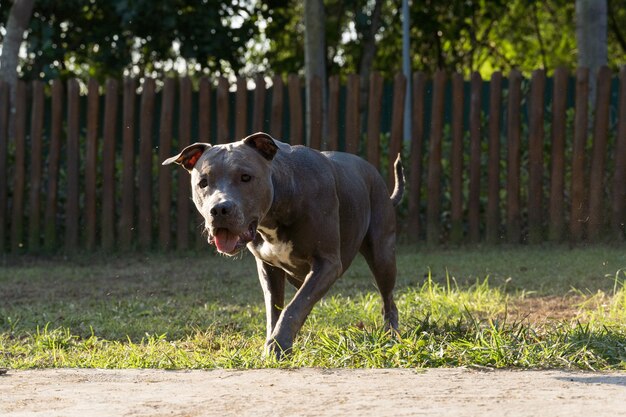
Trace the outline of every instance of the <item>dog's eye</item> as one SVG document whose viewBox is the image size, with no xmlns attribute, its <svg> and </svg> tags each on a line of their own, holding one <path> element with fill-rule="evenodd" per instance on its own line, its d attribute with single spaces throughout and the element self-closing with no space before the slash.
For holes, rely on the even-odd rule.
<svg viewBox="0 0 626 417">
<path fill-rule="evenodd" d="M 249 182 L 251 180 L 251 176 L 247 174 L 242 174 L 241 177 L 241 181 L 244 182 Z"/>
<path fill-rule="evenodd" d="M 198 186 L 200 188 L 206 188 L 208 186 L 208 182 L 206 178 L 203 178 L 199 181 Z"/>
</svg>

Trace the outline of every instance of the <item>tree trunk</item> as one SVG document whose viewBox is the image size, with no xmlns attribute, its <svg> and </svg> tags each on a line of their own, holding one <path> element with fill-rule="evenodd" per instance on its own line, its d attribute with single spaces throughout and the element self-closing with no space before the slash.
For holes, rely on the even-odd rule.
<svg viewBox="0 0 626 417">
<path fill-rule="evenodd" d="M 10 110 L 12 116 L 15 111 L 15 87 L 17 83 L 18 77 L 17 71 L 20 47 L 23 41 L 25 31 L 28 27 L 32 15 L 34 0 L 15 0 L 11 8 L 6 26 L 6 33 L 2 45 L 2 53 L 0 56 L 0 78 L 8 84 L 10 89 Z M 14 117 L 10 117 L 9 133 L 11 137 L 13 130 L 13 122 Z"/>
<path fill-rule="evenodd" d="M 361 114 L 365 113 L 368 101 L 371 69 L 376 52 L 376 41 L 375 36 L 379 29 L 381 24 L 381 18 L 383 2 L 382 0 L 376 0 L 371 16 L 369 30 L 363 35 L 363 43 L 361 57 L 359 65 L 360 85 L 360 102 L 359 109 Z M 362 118 L 362 119 L 365 124 L 365 118 Z"/>
<path fill-rule="evenodd" d="M 607 0 L 576 0 L 576 34 L 578 50 L 578 67 L 585 67 L 590 69 L 590 102 L 593 109 L 595 106 L 596 86 L 597 72 L 600 67 L 607 64 Z"/>
<path fill-rule="evenodd" d="M 322 0 L 304 0 L 305 47 L 305 67 L 306 89 L 306 128 L 307 144 L 310 144 L 311 120 L 310 82 L 315 77 L 320 77 L 322 88 L 322 127 L 323 137 L 326 137 L 327 128 L 326 124 L 327 106 L 326 50 L 325 39 L 325 18 L 324 5 Z"/>
</svg>

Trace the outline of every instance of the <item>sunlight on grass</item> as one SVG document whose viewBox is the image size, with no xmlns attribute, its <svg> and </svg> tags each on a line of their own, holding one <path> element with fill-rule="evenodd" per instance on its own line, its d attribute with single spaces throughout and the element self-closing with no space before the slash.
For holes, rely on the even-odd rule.
<svg viewBox="0 0 626 417">
<path fill-rule="evenodd" d="M 189 369 L 283 367 L 429 367 L 482 366 L 500 368 L 574 368 L 604 370 L 626 369 L 626 274 L 621 268 L 604 279 L 613 283 L 612 288 L 604 283 L 594 291 L 586 289 L 548 298 L 567 310 L 549 318 L 553 306 L 536 294 L 531 285 L 511 286 L 502 273 L 495 277 L 467 278 L 476 274 L 462 274 L 437 266 L 437 275 L 429 269 L 423 277 L 420 272 L 406 273 L 396 293 L 396 302 L 401 316 L 399 333 L 384 332 L 380 296 L 363 274 L 367 273 L 360 264 L 314 308 L 295 343 L 293 353 L 282 361 L 262 356 L 265 334 L 264 309 L 257 282 L 251 278 L 248 266 L 207 261 L 206 272 L 194 273 L 187 260 L 161 260 L 133 263 L 132 258 L 119 268 L 85 265 L 93 275 L 85 282 L 76 271 L 68 281 L 66 265 L 44 277 L 38 265 L 30 274 L 18 268 L 21 278 L 9 273 L 0 276 L 0 284 L 10 302 L 0 305 L 0 368 L 79 367 Z M 595 250 L 575 253 L 592 266 L 606 261 L 605 252 Z M 478 270 L 476 259 L 463 265 L 463 256 L 431 256 L 453 260 L 455 270 Z M 518 258 L 507 252 L 507 261 L 512 265 L 526 265 L 534 253 L 522 252 Z M 494 269 L 500 259 L 488 253 L 481 268 Z M 110 279 L 110 271 L 123 271 L 128 275 L 116 282 Z M 565 254 L 556 253 L 552 256 L 564 265 Z M 563 288 L 569 281 L 564 277 L 554 288 Z M 617 265 L 622 260 L 614 253 L 611 263 Z M 558 272 L 565 277 L 578 272 L 569 270 Z M 577 262 L 573 267 L 580 268 L 585 262 Z M 529 283 L 530 273 L 523 277 Z"/>
</svg>

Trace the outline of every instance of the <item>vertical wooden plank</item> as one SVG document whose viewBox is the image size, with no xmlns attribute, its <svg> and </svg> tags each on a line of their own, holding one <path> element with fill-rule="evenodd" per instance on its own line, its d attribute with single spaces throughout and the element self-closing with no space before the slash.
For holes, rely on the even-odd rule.
<svg viewBox="0 0 626 417">
<path fill-rule="evenodd" d="M 40 232 L 41 204 L 42 156 L 43 151 L 42 146 L 43 123 L 44 113 L 44 96 L 43 83 L 40 81 L 32 81 L 32 91 L 31 124 L 31 160 L 29 173 L 30 187 L 30 211 L 28 224 L 29 234 L 28 250 L 34 252 L 38 251 L 40 247 Z"/>
<path fill-rule="evenodd" d="M 45 250 L 50 251 L 56 249 L 57 245 L 57 203 L 58 189 L 59 167 L 61 148 L 61 135 L 63 123 L 63 101 L 64 89 L 63 82 L 57 79 L 53 81 L 52 86 L 51 122 L 50 143 L 48 154 L 47 167 L 47 182 L 46 205 L 44 220 L 45 235 L 44 242 Z"/>
<path fill-rule="evenodd" d="M 243 77 L 239 76 L 237 79 L 237 86 L 235 106 L 235 140 L 243 139 L 248 134 L 247 119 L 248 110 L 247 101 L 247 80 Z"/>
<path fill-rule="evenodd" d="M 345 128 L 345 151 L 351 153 L 356 154 L 358 151 L 360 126 L 359 119 L 359 96 L 360 86 L 359 75 L 355 74 L 349 74 L 347 81 L 346 89 Z"/>
<path fill-rule="evenodd" d="M 153 126 L 155 103 L 155 80 L 150 78 L 146 78 L 143 84 L 143 88 L 141 100 L 140 121 L 139 167 L 138 178 L 139 196 L 138 194 L 139 212 L 138 236 L 139 246 L 143 249 L 147 249 L 151 247 L 152 241 L 152 150 Z"/>
<path fill-rule="evenodd" d="M 427 183 L 428 196 L 427 209 L 427 222 L 426 229 L 428 245 L 432 246 L 440 243 L 441 203 L 442 144 L 444 113 L 444 103 L 446 76 L 444 70 L 438 70 L 435 74 L 433 84 L 432 112 Z"/>
<path fill-rule="evenodd" d="M 543 220 L 544 216 L 543 205 L 543 167 L 544 119 L 544 108 L 545 74 L 545 70 L 535 70 L 532 75 L 530 95 L 529 124 L 529 149 L 528 156 L 529 160 L 528 165 L 529 174 L 528 195 L 528 239 L 530 243 L 537 244 L 543 242 Z"/>
<path fill-rule="evenodd" d="M 301 87 L 300 78 L 294 74 L 289 74 L 288 79 L 289 105 L 290 111 L 290 145 L 300 145 L 304 144 L 303 129 L 302 87 Z"/>
<path fill-rule="evenodd" d="M 14 181 L 12 207 L 11 236 L 11 246 L 13 251 L 18 251 L 24 247 L 23 234 L 25 179 L 26 168 L 25 167 L 26 117 L 27 111 L 26 102 L 27 98 L 26 85 L 22 80 L 17 82 L 15 96 L 15 113 L 13 116 L 15 133 L 14 144 L 15 148 L 14 159 Z"/>
<path fill-rule="evenodd" d="M 311 81 L 309 88 L 310 92 L 309 98 L 310 102 L 310 112 L 308 146 L 314 149 L 321 150 L 323 123 L 323 108 L 322 85 L 322 79 L 318 76 L 314 76 Z"/>
<path fill-rule="evenodd" d="M 97 170 L 98 140 L 99 98 L 99 86 L 97 81 L 92 78 L 88 84 L 87 109 L 86 155 L 85 156 L 85 204 L 84 208 L 85 226 L 85 245 L 88 250 L 94 250 L 96 242 L 97 218 L 96 210 Z"/>
<path fill-rule="evenodd" d="M 408 234 L 412 242 L 418 241 L 421 233 L 420 211 L 421 201 L 422 171 L 424 123 L 424 98 L 426 79 L 424 72 L 417 72 L 413 74 L 412 127 L 410 162 L 408 208 Z"/>
<path fill-rule="evenodd" d="M 598 241 L 605 225 L 605 209 L 604 180 L 606 161 L 606 153 L 608 137 L 609 114 L 610 98 L 611 71 L 608 67 L 604 66 L 598 70 L 596 107 L 595 111 L 593 143 L 589 185 L 589 212 L 588 237 L 590 241 Z"/>
<path fill-rule="evenodd" d="M 500 241 L 500 141 L 502 89 L 502 76 L 501 72 L 496 72 L 492 74 L 490 82 L 490 109 L 489 122 L 488 179 L 488 195 L 486 213 L 486 241 L 492 245 Z"/>
<path fill-rule="evenodd" d="M 369 87 L 368 108 L 367 123 L 367 158 L 370 163 L 380 170 L 380 139 L 381 119 L 382 107 L 383 77 L 379 72 L 374 72 L 370 74 Z"/>
<path fill-rule="evenodd" d="M 79 135 L 80 129 L 79 125 L 80 111 L 79 85 L 77 79 L 72 79 L 68 81 L 67 105 L 68 103 L 67 124 L 67 149 L 66 170 L 67 182 L 66 219 L 65 248 L 72 251 L 78 247 L 79 239 L 79 180 L 80 176 L 79 167 Z"/>
<path fill-rule="evenodd" d="M 228 80 L 224 77 L 220 77 L 218 81 L 216 100 L 217 120 L 217 144 L 223 144 L 229 142 L 230 131 L 229 130 L 229 85 Z"/>
<path fill-rule="evenodd" d="M 7 212 L 8 200 L 7 167 L 9 112 L 9 85 L 0 79 L 0 253 L 4 252 L 6 248 Z"/>
<path fill-rule="evenodd" d="M 615 161 L 615 169 L 613 179 L 613 184 L 611 210 L 611 227 L 613 235 L 619 240 L 624 240 L 624 224 L 626 221 L 626 66 L 622 66 L 619 75 L 619 112 L 616 142 Z"/>
<path fill-rule="evenodd" d="M 198 139 L 200 142 L 211 143 L 211 87 L 210 80 L 206 77 L 201 77 L 199 84 L 199 112 L 198 129 L 199 137 Z"/>
<path fill-rule="evenodd" d="M 159 161 L 163 161 L 172 155 L 173 117 L 174 110 L 175 88 L 176 84 L 174 78 L 167 78 L 164 83 L 161 95 L 161 108 L 159 134 Z M 158 223 L 159 243 L 160 249 L 165 250 L 170 249 L 171 235 L 171 207 L 172 195 L 171 191 L 172 185 L 172 170 L 161 166 L 158 176 L 159 187 L 158 206 Z M 181 113 L 183 104 L 181 101 Z M 184 173 L 178 172 L 179 176 Z M 183 150 L 180 146 L 178 150 Z"/>
<path fill-rule="evenodd" d="M 521 238 L 521 219 L 520 196 L 520 158 L 521 104 L 521 76 L 520 72 L 516 70 L 512 70 L 509 75 L 508 108 L 507 133 L 507 191 L 507 211 L 506 215 L 507 227 L 507 239 L 509 243 L 519 243 Z"/>
<path fill-rule="evenodd" d="M 131 78 L 127 78 L 124 82 L 123 102 L 122 165 L 121 206 L 119 225 L 119 242 L 121 250 L 129 250 L 132 244 L 134 225 L 134 205 L 135 181 L 134 177 L 135 173 L 135 107 L 136 81 Z"/>
<path fill-rule="evenodd" d="M 211 85 L 209 79 L 206 77 L 201 77 L 199 85 L 199 142 L 211 143 Z M 194 209 L 196 222 L 200 226 L 200 230 L 195 230 L 195 242 L 197 248 L 202 248 L 206 246 L 206 241 L 204 235 L 199 231 L 203 229 L 203 217 Z M 256 105 L 256 96 L 255 98 L 255 107 Z M 256 116 L 256 108 L 255 110 L 255 118 Z"/>
<path fill-rule="evenodd" d="M 278 75 L 273 78 L 272 99 L 271 111 L 270 128 L 270 135 L 277 139 L 281 139 L 283 135 L 283 119 L 284 97 L 284 83 L 281 76 Z"/>
<path fill-rule="evenodd" d="M 451 168 L 451 220 L 450 241 L 457 244 L 461 242 L 463 238 L 463 162 L 464 154 L 463 143 L 464 129 L 463 125 L 464 107 L 464 83 L 463 76 L 458 73 L 452 74 L 452 144 L 450 160 Z"/>
<path fill-rule="evenodd" d="M 118 84 L 116 80 L 112 79 L 108 79 L 106 83 L 105 111 L 104 116 L 103 136 L 102 195 L 102 212 L 101 227 L 102 247 L 105 251 L 113 249 L 115 242 L 115 214 L 116 210 L 115 201 L 115 166 L 116 158 L 115 145 L 117 121 L 118 101 Z"/>
<path fill-rule="evenodd" d="M 177 205 L 177 227 L 176 234 L 178 250 L 185 250 L 189 248 L 190 228 L 190 184 L 189 175 L 186 170 L 179 170 L 178 182 Z M 183 77 L 180 82 L 179 103 L 179 138 L 178 142 L 180 151 L 191 143 L 191 111 L 192 89 L 190 77 Z"/>
<path fill-rule="evenodd" d="M 475 243 L 479 242 L 480 238 L 480 200 L 481 186 L 480 182 L 481 174 L 481 143 L 482 139 L 481 124 L 481 110 L 482 78 L 478 72 L 473 72 L 471 76 L 470 118 L 470 165 L 469 170 L 470 177 L 469 188 L 468 211 L 468 233 L 470 242 Z"/>
<path fill-rule="evenodd" d="M 565 153 L 566 118 L 567 82 L 568 73 L 566 68 L 560 67 L 555 70 L 554 77 L 552 111 L 552 142 L 551 163 L 549 213 L 550 222 L 549 229 L 549 239 L 552 241 L 562 241 L 564 234 L 564 213 Z"/>
<path fill-rule="evenodd" d="M 339 107 L 340 85 L 340 80 L 338 75 L 334 75 L 329 78 L 329 87 L 328 92 L 329 96 L 328 111 L 328 141 L 326 144 L 325 150 L 333 151 L 338 150 L 339 142 Z"/>
<path fill-rule="evenodd" d="M 402 153 L 403 134 L 404 124 L 404 114 L 406 91 L 406 78 L 401 72 L 395 75 L 394 84 L 394 88 L 392 110 L 392 123 L 391 128 L 388 161 L 389 161 L 388 178 L 387 182 L 389 190 L 392 190 L 394 186 L 394 176 L 393 163 L 396 159 L 398 155 Z"/>
<path fill-rule="evenodd" d="M 587 138 L 588 122 L 588 102 L 589 80 L 589 70 L 586 68 L 578 68 L 576 75 L 576 90 L 575 109 L 574 132 L 572 162 L 571 187 L 570 241 L 573 244 L 582 240 L 584 231 L 583 226 L 586 221 L 585 176 L 584 170 L 585 160 L 585 146 Z"/>
<path fill-rule="evenodd" d="M 265 108 L 266 86 L 265 79 L 263 75 L 258 75 L 255 79 L 254 101 L 253 118 L 253 132 L 259 132 L 264 130 L 265 112 Z"/>
</svg>

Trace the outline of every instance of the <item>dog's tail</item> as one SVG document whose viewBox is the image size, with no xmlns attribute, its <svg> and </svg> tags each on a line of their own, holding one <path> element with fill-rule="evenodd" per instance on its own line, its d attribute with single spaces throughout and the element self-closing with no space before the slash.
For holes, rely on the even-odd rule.
<svg viewBox="0 0 626 417">
<path fill-rule="evenodd" d="M 393 165 L 395 181 L 394 189 L 390 197 L 390 199 L 394 207 L 398 206 L 402 200 L 404 194 L 405 182 L 405 178 L 401 158 L 399 153 Z"/>
</svg>

